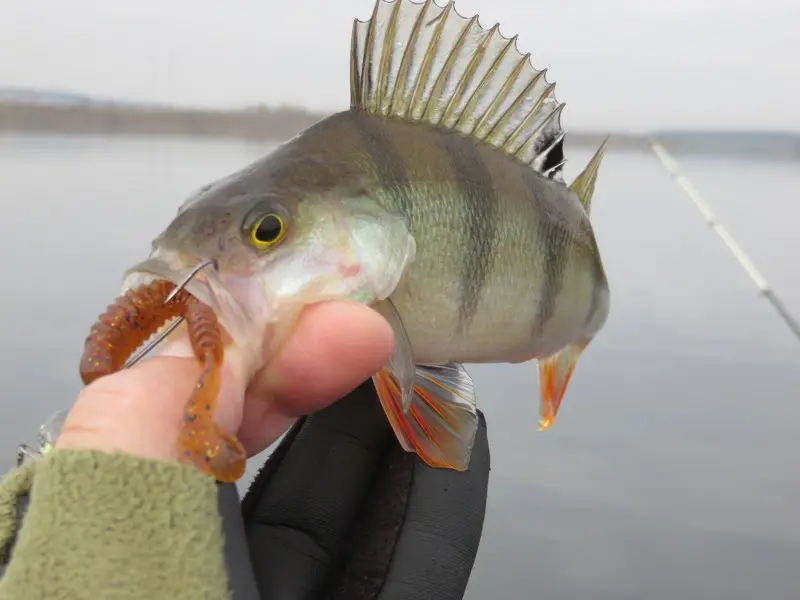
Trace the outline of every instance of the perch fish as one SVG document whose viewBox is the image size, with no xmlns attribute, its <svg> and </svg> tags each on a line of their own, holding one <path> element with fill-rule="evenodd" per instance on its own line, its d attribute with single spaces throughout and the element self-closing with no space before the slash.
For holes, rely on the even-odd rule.
<svg viewBox="0 0 800 600">
<path fill-rule="evenodd" d="M 609 287 L 590 218 L 591 202 L 605 141 L 571 185 L 564 182 L 564 133 L 560 121 L 563 107 L 546 78 L 517 47 L 517 37 L 503 37 L 497 25 L 484 29 L 477 16 L 463 17 L 451 3 L 376 0 L 370 19 L 354 22 L 350 47 L 350 108 L 322 120 L 243 169 L 203 187 L 185 201 L 164 231 L 154 241 L 150 258 L 128 270 L 122 289 L 146 289 L 160 279 L 178 286 L 201 261 L 215 263 L 189 280 L 184 292 L 213 309 L 221 331 L 251 357 L 250 372 L 255 373 L 286 339 L 305 305 L 335 298 L 367 303 L 386 318 L 395 332 L 395 349 L 389 364 L 373 378 L 382 405 L 400 444 L 433 467 L 467 470 L 478 422 L 474 386 L 463 364 L 538 361 L 541 430 L 552 425 L 578 358 L 606 322 L 609 311 Z M 200 459 L 210 474 L 242 472 L 244 458 L 235 438 L 209 426 L 209 414 L 199 435 L 217 453 Z M 204 447 L 194 438 L 192 449 Z"/>
</svg>

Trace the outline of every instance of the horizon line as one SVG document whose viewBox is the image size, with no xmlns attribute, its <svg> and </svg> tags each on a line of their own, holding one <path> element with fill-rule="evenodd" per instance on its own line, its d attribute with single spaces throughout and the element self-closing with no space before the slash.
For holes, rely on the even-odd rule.
<svg viewBox="0 0 800 600">
<path fill-rule="evenodd" d="M 63 96 L 69 98 L 83 100 L 91 104 L 106 106 L 136 107 L 156 109 L 230 113 L 251 111 L 259 109 L 278 110 L 292 110 L 322 117 L 338 112 L 339 110 L 320 111 L 299 105 L 284 103 L 276 104 L 256 103 L 221 106 L 202 106 L 154 100 L 125 99 L 120 97 L 97 95 L 88 92 L 76 91 L 60 88 L 50 88 L 39 86 L 0 85 L 0 102 L 15 94 Z M 691 135 L 704 134 L 719 134 L 800 136 L 800 130 L 759 128 L 747 129 L 730 126 L 706 128 L 679 126 L 673 126 L 653 129 L 592 129 L 588 127 L 582 127 L 571 129 L 575 134 L 593 135 L 604 135 L 606 130 L 610 135 L 618 135 L 642 137 L 657 135 L 687 134 Z"/>
</svg>

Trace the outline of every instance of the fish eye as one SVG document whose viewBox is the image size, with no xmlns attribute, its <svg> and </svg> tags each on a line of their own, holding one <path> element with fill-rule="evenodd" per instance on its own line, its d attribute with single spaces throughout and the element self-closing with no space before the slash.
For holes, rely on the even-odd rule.
<svg viewBox="0 0 800 600">
<path fill-rule="evenodd" d="M 273 246 L 281 241 L 285 235 L 286 231 L 286 224 L 283 218 L 279 215 L 275 213 L 269 213 L 257 220 L 250 230 L 250 241 L 257 249 L 265 249 Z"/>
</svg>

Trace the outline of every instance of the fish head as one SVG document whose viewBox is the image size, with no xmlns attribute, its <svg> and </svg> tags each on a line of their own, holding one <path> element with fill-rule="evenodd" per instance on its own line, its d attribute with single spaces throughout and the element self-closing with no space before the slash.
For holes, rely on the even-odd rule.
<svg viewBox="0 0 800 600">
<path fill-rule="evenodd" d="M 346 300 L 369 304 L 385 299 L 395 288 L 407 264 L 414 258 L 415 244 L 403 216 L 385 209 L 366 192 L 351 188 L 335 188 L 304 192 L 269 189 L 253 191 L 223 184 L 203 190 L 184 203 L 173 220 L 154 241 L 150 257 L 127 271 L 122 285 L 125 290 L 158 277 L 180 285 L 198 264 L 212 260 L 215 266 L 202 269 L 185 284 L 188 292 L 213 308 L 223 329 L 237 345 L 252 351 L 256 362 L 263 361 L 266 354 L 281 342 L 304 306 L 327 300 Z"/>
</svg>

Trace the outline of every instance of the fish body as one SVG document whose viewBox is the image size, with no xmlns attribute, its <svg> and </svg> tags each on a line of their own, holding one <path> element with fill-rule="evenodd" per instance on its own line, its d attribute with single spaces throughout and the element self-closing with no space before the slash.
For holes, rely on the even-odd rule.
<svg viewBox="0 0 800 600">
<path fill-rule="evenodd" d="M 253 345 L 254 366 L 284 340 L 303 304 L 344 297 L 370 304 L 390 321 L 395 333 L 395 351 L 390 364 L 373 378 L 382 404 L 401 444 L 433 466 L 466 469 L 477 424 L 474 387 L 462 364 L 539 360 L 541 429 L 551 425 L 578 357 L 603 326 L 609 313 L 609 287 L 590 220 L 591 197 L 605 143 L 571 186 L 562 180 L 564 134 L 552 85 L 515 48 L 515 41 L 456 13 L 453 5 L 377 0 L 371 20 L 355 22 L 351 44 L 351 107 L 319 122 L 255 163 L 199 191 L 183 205 L 175 219 L 155 241 L 151 259 L 131 270 L 175 279 L 201 259 L 216 259 L 219 270 L 188 289 L 214 306 L 236 343 Z"/>
<path fill-rule="evenodd" d="M 525 164 L 488 145 L 480 145 L 459 133 L 351 110 L 334 114 L 311 127 L 255 166 L 230 179 L 230 187 L 215 188 L 216 197 L 238 197 L 238 189 L 276 190 L 281 196 L 327 194 L 334 203 L 340 194 L 364 194 L 388 211 L 403 217 L 415 241 L 416 254 L 389 298 L 399 313 L 412 346 L 416 362 L 432 364 L 451 362 L 471 363 L 514 362 L 551 354 L 582 335 L 594 336 L 608 314 L 608 287 L 589 219 L 576 194 L 560 182 L 542 176 Z"/>
</svg>

